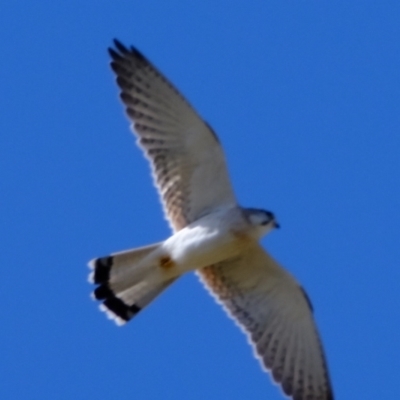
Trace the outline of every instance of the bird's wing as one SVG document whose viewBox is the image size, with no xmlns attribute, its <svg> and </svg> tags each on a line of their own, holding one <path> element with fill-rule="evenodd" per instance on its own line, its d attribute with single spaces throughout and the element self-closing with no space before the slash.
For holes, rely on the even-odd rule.
<svg viewBox="0 0 400 400">
<path fill-rule="evenodd" d="M 115 49 L 108 49 L 112 58 L 111 66 L 117 77 L 117 82 L 121 90 L 120 96 L 126 107 L 127 114 L 132 123 L 132 128 L 138 139 L 138 143 L 145 153 L 151 164 L 154 180 L 161 197 L 165 212 L 173 228 L 179 230 L 213 208 L 237 204 L 230 182 L 223 151 L 216 135 L 208 125 L 199 116 L 172 84 L 137 50 L 133 48 L 128 49 L 115 40 Z"/>
<path fill-rule="evenodd" d="M 266 369 L 270 371 L 275 381 L 280 384 L 285 394 L 296 400 L 334 400 L 323 351 L 313 318 L 311 305 L 305 292 L 292 276 L 287 272 L 257 244 L 238 258 L 201 269 L 198 275 L 225 309 L 239 324 L 247 334 L 253 346 L 256 356 Z"/>
</svg>

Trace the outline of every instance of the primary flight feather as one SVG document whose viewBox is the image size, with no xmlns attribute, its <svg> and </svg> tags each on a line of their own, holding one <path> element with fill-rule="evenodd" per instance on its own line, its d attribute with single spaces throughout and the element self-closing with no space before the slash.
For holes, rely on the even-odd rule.
<svg viewBox="0 0 400 400">
<path fill-rule="evenodd" d="M 115 40 L 115 49 L 108 49 L 112 58 L 111 67 L 116 75 L 121 97 L 139 145 L 150 162 L 154 181 L 162 201 L 165 213 L 173 231 L 173 235 L 163 242 L 114 254 L 91 261 L 91 281 L 97 286 L 93 294 L 94 298 L 101 301 L 101 309 L 121 325 L 131 319 L 180 276 L 189 271 L 196 271 L 208 289 L 245 331 L 251 342 L 256 356 L 286 394 L 294 400 L 334 400 L 324 354 L 314 321 L 310 302 L 305 292 L 295 279 L 276 262 L 259 244 L 260 238 L 278 226 L 275 216 L 269 211 L 238 206 L 230 181 L 222 148 L 216 135 L 210 127 L 196 112 L 172 84 L 135 48 L 127 48 Z"/>
</svg>

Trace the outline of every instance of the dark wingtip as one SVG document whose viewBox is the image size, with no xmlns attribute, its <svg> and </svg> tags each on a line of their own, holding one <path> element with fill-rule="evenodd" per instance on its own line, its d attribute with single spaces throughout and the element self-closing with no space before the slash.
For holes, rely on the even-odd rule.
<svg viewBox="0 0 400 400">
<path fill-rule="evenodd" d="M 112 48 L 111 47 L 109 48 L 108 49 L 109 54 L 114 61 L 121 60 L 122 58 L 123 57 Z"/>
<path fill-rule="evenodd" d="M 133 55 L 138 59 L 145 61 L 147 61 L 147 60 L 143 54 L 136 48 L 134 46 L 130 46 L 132 47 L 130 48 Z"/>
<path fill-rule="evenodd" d="M 147 61 L 146 57 L 136 48 L 134 46 L 130 46 L 129 50 L 125 45 L 124 45 L 117 39 L 113 39 L 113 43 L 114 43 L 116 49 L 112 48 L 113 47 L 108 48 L 108 51 L 112 59 L 116 61 L 122 59 L 124 55 L 130 54 L 134 56 L 135 58 L 140 60 Z"/>
<path fill-rule="evenodd" d="M 113 42 L 115 46 L 122 54 L 126 54 L 130 52 L 129 51 L 119 40 L 115 39 L 113 39 Z"/>
</svg>

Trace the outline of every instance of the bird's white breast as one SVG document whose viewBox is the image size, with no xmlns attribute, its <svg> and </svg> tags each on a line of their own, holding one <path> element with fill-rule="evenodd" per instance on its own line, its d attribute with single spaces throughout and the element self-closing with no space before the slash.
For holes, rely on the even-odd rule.
<svg viewBox="0 0 400 400">
<path fill-rule="evenodd" d="M 239 208 L 232 208 L 219 210 L 205 216 L 179 231 L 165 241 L 162 247 L 170 256 L 181 272 L 197 269 L 237 256 L 249 242 L 254 240 L 247 232 L 250 227 Z"/>
</svg>

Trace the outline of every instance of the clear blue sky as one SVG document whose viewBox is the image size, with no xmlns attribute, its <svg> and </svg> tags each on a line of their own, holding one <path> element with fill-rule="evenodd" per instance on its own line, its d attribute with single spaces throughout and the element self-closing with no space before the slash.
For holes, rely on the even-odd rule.
<svg viewBox="0 0 400 400">
<path fill-rule="evenodd" d="M 169 235 L 145 160 L 135 145 L 117 93 L 106 50 L 114 37 L 139 47 L 176 85 L 218 133 L 225 149 L 234 186 L 242 205 L 271 209 L 283 226 L 262 242 L 303 284 L 314 304 L 315 315 L 324 343 L 337 400 L 400 398 L 400 244 L 399 237 L 400 215 L 400 3 L 396 1 L 371 2 L 327 1 L 200 1 L 5 1 L 0 12 L 1 55 L 0 70 L 0 222 L 2 250 L 0 356 L 0 399 L 51 400 L 55 399 L 228 400 L 283 399 L 280 393 L 261 370 L 243 336 L 191 274 L 185 277 L 128 325 L 120 329 L 106 319 L 89 297 L 86 262 L 93 257 L 161 240 Z"/>
</svg>

